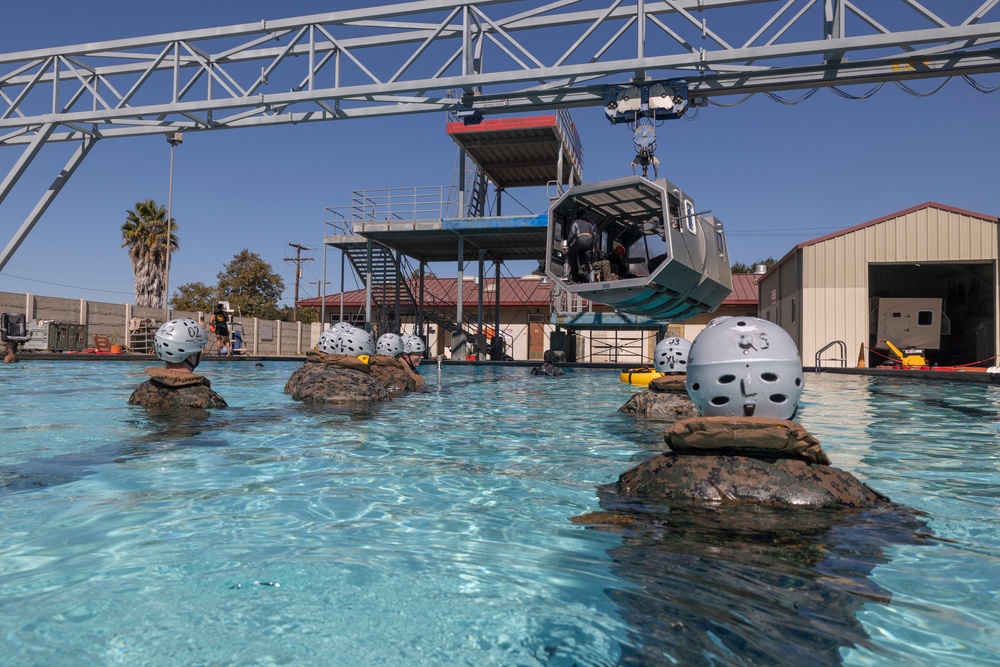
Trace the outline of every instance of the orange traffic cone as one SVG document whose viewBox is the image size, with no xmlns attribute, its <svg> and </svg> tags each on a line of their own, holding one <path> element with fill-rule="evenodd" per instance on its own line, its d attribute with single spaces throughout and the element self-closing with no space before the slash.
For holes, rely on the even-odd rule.
<svg viewBox="0 0 1000 667">
<path fill-rule="evenodd" d="M 866 368 L 865 356 L 864 353 L 865 347 L 863 343 L 860 346 L 859 355 L 857 363 L 857 368 Z"/>
</svg>

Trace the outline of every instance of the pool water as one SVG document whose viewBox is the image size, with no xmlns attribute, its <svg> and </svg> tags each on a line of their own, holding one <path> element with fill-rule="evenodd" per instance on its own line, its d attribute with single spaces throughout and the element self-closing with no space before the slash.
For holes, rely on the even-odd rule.
<svg viewBox="0 0 1000 667">
<path fill-rule="evenodd" d="M 434 366 L 422 368 L 430 389 L 362 412 L 299 405 L 281 392 L 297 362 L 204 363 L 201 368 L 231 407 L 205 417 L 165 421 L 125 402 L 133 388 L 146 379 L 141 363 L 31 360 L 1 369 L 3 441 L 0 446 L 0 651 L 4 665 L 530 665 L 730 664 L 967 665 L 1000 663 L 1000 501 L 1000 386 L 809 375 L 801 419 L 835 461 L 907 509 L 851 515 L 716 509 L 688 514 L 613 499 L 600 487 L 662 447 L 662 425 L 616 412 L 635 389 L 619 384 L 616 371 L 571 369 L 563 379 L 530 377 L 526 368 L 445 366 L 439 389 Z M 570 521 L 583 515 L 610 519 Z"/>
</svg>

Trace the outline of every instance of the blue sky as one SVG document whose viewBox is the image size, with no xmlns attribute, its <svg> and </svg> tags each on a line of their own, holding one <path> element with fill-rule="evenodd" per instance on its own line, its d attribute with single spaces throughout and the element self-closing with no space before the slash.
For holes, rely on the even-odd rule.
<svg viewBox="0 0 1000 667">
<path fill-rule="evenodd" d="M 731 260 L 749 263 L 769 256 L 781 257 L 797 243 L 929 201 L 992 215 L 1000 214 L 997 160 L 1000 149 L 1000 92 L 986 95 L 956 78 L 931 97 L 915 97 L 890 84 L 868 100 L 850 101 L 825 90 L 792 107 L 757 96 L 733 108 L 707 107 L 694 118 L 669 122 L 657 130 L 661 171 L 726 224 Z M 321 278 L 324 208 L 348 203 L 352 190 L 451 184 L 457 148 L 445 134 L 443 113 L 402 117 L 188 134 L 175 155 L 173 214 L 179 225 L 180 250 L 171 261 L 170 287 L 195 280 L 213 285 L 224 264 L 244 248 L 260 254 L 286 281 L 285 303 L 291 302 L 294 279 L 291 242 L 314 248 L 304 266 L 300 297 L 315 295 Z M 119 240 L 125 212 L 145 197 L 167 203 L 169 146 L 158 136 L 100 141 L 0 275 L 0 290 L 121 303 L 133 302 L 131 266 Z M 47 3 L 44 17 L 28 2 L 4 7 L 1 50 L 6 52 L 298 16 L 369 4 L 360 2 L 221 0 L 161 3 L 109 0 L 83 3 L 58 0 Z M 602 180 L 631 174 L 632 142 L 628 128 L 608 124 L 600 107 L 572 111 L 584 144 L 586 181 Z M 72 149 L 68 146 L 49 146 L 0 209 L 0 235 L 5 246 Z M 504 204 L 504 213 L 545 212 L 545 193 L 540 190 L 513 191 Z M 339 265 L 330 253 L 328 293 L 339 290 Z M 3 175 L 20 152 L 10 148 L 0 151 Z M 940 80 L 911 82 L 910 87 L 926 93 L 938 88 Z M 454 265 L 433 266 L 438 275 L 454 275 Z M 996 76 L 976 77 L 989 86 L 1000 82 Z"/>
</svg>

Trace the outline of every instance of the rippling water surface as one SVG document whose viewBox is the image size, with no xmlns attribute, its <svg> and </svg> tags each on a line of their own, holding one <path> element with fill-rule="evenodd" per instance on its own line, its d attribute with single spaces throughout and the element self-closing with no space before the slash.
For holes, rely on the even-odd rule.
<svg viewBox="0 0 1000 667">
<path fill-rule="evenodd" d="M 203 370 L 232 407 L 202 419 L 166 422 L 124 402 L 144 376 L 142 364 L 31 361 L 0 369 L 4 438 L 0 448 L 0 652 L 6 665 L 72 665 L 401 665 L 878 664 L 993 664 L 1000 663 L 997 471 L 1000 387 L 810 375 L 801 420 L 819 438 L 835 462 L 902 504 L 904 510 L 853 515 L 714 509 L 682 513 L 649 506 L 624 506 L 597 489 L 661 447 L 663 425 L 616 413 L 630 394 L 613 371 L 571 370 L 565 378 L 532 378 L 525 368 L 444 367 L 442 388 L 435 388 L 435 368 L 423 368 L 432 388 L 362 413 L 300 406 L 280 392 L 295 362 L 203 364 Z M 604 525 L 569 521 L 581 515 L 611 517 Z"/>
</svg>

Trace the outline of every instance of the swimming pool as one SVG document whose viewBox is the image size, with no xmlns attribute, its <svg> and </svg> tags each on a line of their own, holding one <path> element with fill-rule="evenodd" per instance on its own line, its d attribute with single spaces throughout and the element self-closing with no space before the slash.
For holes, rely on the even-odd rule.
<svg viewBox="0 0 1000 667">
<path fill-rule="evenodd" d="M 618 371 L 573 369 L 563 378 L 531 378 L 526 368 L 445 366 L 441 390 L 435 390 L 435 368 L 423 368 L 432 390 L 379 406 L 369 413 L 313 408 L 292 402 L 281 390 L 297 362 L 204 363 L 201 369 L 231 406 L 202 420 L 164 422 L 125 402 L 131 390 L 146 378 L 143 364 L 124 362 L 30 361 L 0 369 L 4 438 L 0 448 L 0 655 L 17 665 L 273 665 L 541 665 L 686 664 L 799 663 L 805 654 L 817 664 L 994 664 L 1000 660 L 998 493 L 1000 387 L 827 375 L 809 376 L 801 420 L 821 441 L 836 464 L 926 516 L 876 515 L 845 520 L 835 515 L 742 514 L 664 515 L 639 508 L 632 524 L 603 526 L 572 523 L 570 518 L 605 511 L 596 489 L 660 448 L 662 426 L 615 412 L 634 390 L 617 382 Z"/>
</svg>

